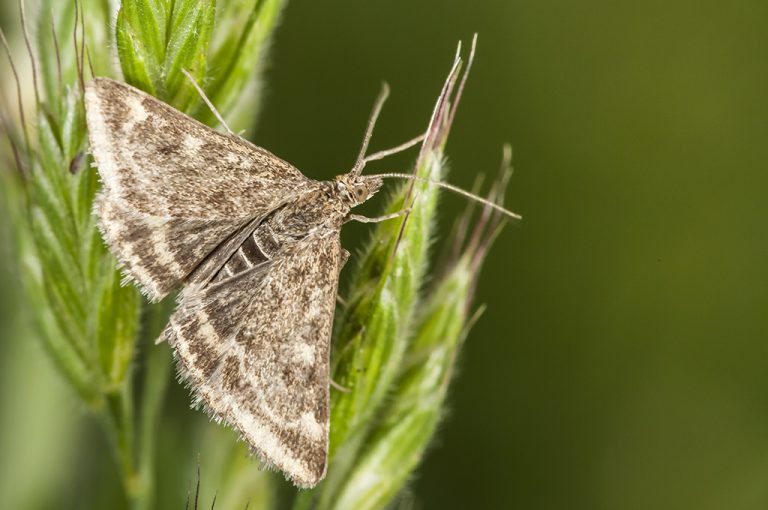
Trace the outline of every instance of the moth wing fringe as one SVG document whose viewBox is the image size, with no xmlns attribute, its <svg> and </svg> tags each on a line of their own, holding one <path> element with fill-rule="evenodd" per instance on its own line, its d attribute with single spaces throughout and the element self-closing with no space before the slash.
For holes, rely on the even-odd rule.
<svg viewBox="0 0 768 510">
<path fill-rule="evenodd" d="M 250 455 L 255 457 L 260 463 L 261 469 L 282 473 L 299 489 L 311 489 L 314 485 L 303 483 L 290 473 L 282 469 L 269 460 L 269 456 L 263 451 L 248 441 L 246 434 L 241 428 L 239 424 L 230 422 L 220 413 L 212 408 L 207 402 L 196 386 L 190 373 L 191 372 L 177 352 L 174 342 L 170 342 L 176 369 L 176 380 L 188 390 L 192 397 L 190 407 L 195 410 L 202 410 L 210 420 L 219 426 L 223 426 L 235 432 L 238 442 L 242 442 L 248 449 Z"/>
</svg>

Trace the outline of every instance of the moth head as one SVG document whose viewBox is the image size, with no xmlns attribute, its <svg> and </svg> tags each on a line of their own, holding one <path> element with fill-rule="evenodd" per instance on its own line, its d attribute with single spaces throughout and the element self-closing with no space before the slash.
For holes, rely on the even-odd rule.
<svg viewBox="0 0 768 510">
<path fill-rule="evenodd" d="M 336 177 L 336 190 L 340 198 L 351 207 L 358 205 L 366 201 L 370 198 L 379 190 L 383 183 L 382 179 L 376 178 L 367 178 L 359 176 L 355 177 L 346 174 Z"/>
</svg>

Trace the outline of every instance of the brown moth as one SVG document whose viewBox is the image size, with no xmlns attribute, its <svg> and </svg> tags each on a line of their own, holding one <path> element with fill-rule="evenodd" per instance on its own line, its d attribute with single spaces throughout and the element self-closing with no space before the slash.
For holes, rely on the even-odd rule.
<svg viewBox="0 0 768 510">
<path fill-rule="evenodd" d="M 173 348 L 180 372 L 213 418 L 233 426 L 263 461 L 282 470 L 298 487 L 314 487 L 325 476 L 329 436 L 329 348 L 340 270 L 349 255 L 340 245 L 340 228 L 347 220 L 382 221 L 403 213 L 367 219 L 349 211 L 372 197 L 386 177 L 413 178 L 402 174 L 360 175 L 366 163 L 411 147 L 422 140 L 423 136 L 389 150 L 365 156 L 375 121 L 387 94 L 386 86 L 376 103 L 355 165 L 351 171 L 326 182 L 309 179 L 290 164 L 232 133 L 219 133 L 138 89 L 110 79 L 96 78 L 86 86 L 85 103 L 91 151 L 103 184 L 94 206 L 103 237 L 121 265 L 126 280 L 135 281 L 150 300 L 158 300 L 180 287 L 179 304 L 163 334 Z M 433 183 L 461 193 L 513 217 L 518 217 L 499 206 L 442 182 Z"/>
<path fill-rule="evenodd" d="M 339 230 L 348 219 L 369 220 L 348 214 L 353 207 L 369 199 L 380 188 L 382 179 L 361 176 L 367 142 L 386 93 L 380 97 L 371 119 L 363 150 L 354 169 L 330 182 L 313 181 L 281 159 L 235 135 L 219 133 L 141 91 L 112 79 L 96 78 L 87 85 L 85 99 L 91 151 L 103 185 L 94 205 L 103 237 L 119 261 L 127 280 L 135 281 L 150 300 L 159 300 L 175 289 L 183 286 L 178 306 L 163 335 L 174 349 L 180 372 L 212 415 L 234 426 L 262 459 L 283 471 L 297 485 L 310 488 L 325 475 L 329 432 L 329 344 L 337 293 L 338 272 L 349 254 L 340 247 Z"/>
</svg>

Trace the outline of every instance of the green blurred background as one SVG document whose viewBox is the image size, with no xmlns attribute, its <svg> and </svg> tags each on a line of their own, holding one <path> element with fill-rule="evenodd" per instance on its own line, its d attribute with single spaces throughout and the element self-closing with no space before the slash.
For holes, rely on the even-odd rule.
<svg viewBox="0 0 768 510">
<path fill-rule="evenodd" d="M 504 141 L 513 143 L 515 172 L 507 202 L 524 220 L 501 235 L 480 279 L 477 298 L 489 308 L 468 339 L 452 389 L 450 409 L 426 461 L 409 488 L 420 508 L 621 509 L 755 509 L 768 507 L 768 277 L 765 197 L 768 185 L 768 3 L 760 0 L 611 2 L 607 1 L 331 1 L 290 1 L 273 44 L 255 140 L 317 179 L 347 171 L 354 159 L 367 113 L 382 79 L 393 89 L 374 139 L 375 149 L 398 143 L 422 130 L 454 54 L 455 43 L 479 32 L 478 54 L 449 143 L 452 182 L 468 189 L 478 173 L 497 170 Z M 3 275 L 3 338 L 0 348 L 0 479 L 15 480 L 9 491 L 35 491 L 25 480 L 65 487 L 73 477 L 109 492 L 109 473 L 70 473 L 72 467 L 58 461 L 87 448 L 106 449 L 97 429 L 66 433 L 79 425 L 79 412 L 29 333 L 14 318 L 15 290 Z M 444 233 L 465 201 L 445 195 Z M 345 234 L 344 245 L 352 251 L 368 227 L 356 224 Z M 413 155 L 392 159 L 378 169 L 405 170 Z M 39 441 L 49 436 L 78 438 L 71 442 Z"/>
</svg>

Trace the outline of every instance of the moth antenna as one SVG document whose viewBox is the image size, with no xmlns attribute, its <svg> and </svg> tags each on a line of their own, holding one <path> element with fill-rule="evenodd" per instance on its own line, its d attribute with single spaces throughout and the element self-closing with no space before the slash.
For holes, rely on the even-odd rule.
<svg viewBox="0 0 768 510">
<path fill-rule="evenodd" d="M 471 259 L 470 267 L 477 268 L 481 264 L 485 254 L 495 238 L 500 232 L 505 220 L 503 214 L 491 208 L 483 208 L 470 234 L 470 222 L 474 216 L 474 210 L 477 205 L 477 201 L 471 200 L 467 204 L 464 212 L 454 224 L 451 236 L 452 242 L 449 250 L 444 250 L 436 267 L 450 267 L 450 261 L 455 261 L 466 255 Z M 512 173 L 511 160 L 511 148 L 509 144 L 504 144 L 501 165 L 498 176 L 493 183 L 486 199 L 500 206 L 504 205 L 504 193 Z M 476 178 L 470 192 L 474 194 L 479 194 L 485 175 L 480 173 Z"/>
<path fill-rule="evenodd" d="M 481 246 L 489 246 L 496 234 L 493 233 L 501 223 L 501 219 L 498 212 L 491 213 L 491 209 L 484 208 L 481 212 L 478 222 L 466 251 L 479 256 L 479 261 L 483 258 Z M 488 200 L 500 206 L 503 206 L 503 196 L 512 173 L 511 166 L 511 147 L 506 143 L 503 148 L 503 154 L 499 176 L 494 183 L 488 195 Z M 487 234 L 489 230 L 491 234 Z"/>
<path fill-rule="evenodd" d="M 396 178 L 427 183 L 446 189 L 476 201 L 501 213 L 515 220 L 520 220 L 521 216 L 508 210 L 493 202 L 456 186 L 443 182 L 408 174 L 392 173 L 383 173 L 381 174 L 376 174 L 363 176 L 363 179 L 386 178 Z"/>
<path fill-rule="evenodd" d="M 457 259 L 469 231 L 469 223 L 473 213 L 477 202 L 473 201 L 468 201 L 467 207 L 456 226 L 454 235 L 452 237 L 454 240 L 452 248 L 452 259 Z M 478 194 L 481 188 L 485 178 L 484 173 L 477 176 L 470 192 L 474 194 Z"/>
<path fill-rule="evenodd" d="M 361 148 L 355 164 L 349 173 L 352 177 L 356 177 L 360 175 L 367 161 L 365 155 L 367 151 L 370 140 L 372 136 L 373 130 L 383 106 L 389 94 L 389 85 L 384 81 L 380 92 L 374 104 L 373 109 L 369 118 L 368 123 Z"/>
<path fill-rule="evenodd" d="M 469 248 L 471 256 L 470 266 L 473 274 L 477 274 L 479 268 L 482 264 L 491 246 L 504 228 L 505 224 L 498 212 L 494 216 L 477 244 Z M 470 295 L 474 294 L 477 283 L 477 279 L 470 283 L 469 290 Z"/>
<path fill-rule="evenodd" d="M 26 12 L 24 0 L 19 0 L 20 15 L 23 35 L 28 54 L 30 59 L 36 104 L 39 108 L 40 102 L 39 89 L 38 85 L 37 66 L 36 61 L 30 40 L 26 19 Z"/>
<path fill-rule="evenodd" d="M 184 74 L 191 82 L 203 100 L 219 122 L 226 130 L 231 137 L 238 137 L 229 127 L 223 118 L 202 89 L 194 78 L 186 69 L 181 69 Z"/>
<path fill-rule="evenodd" d="M 478 269 L 490 247 L 501 232 L 504 225 L 500 213 L 494 211 L 491 218 L 490 210 L 486 208 L 483 213 L 474 231 L 471 239 L 464 252 L 470 255 L 471 260 L 470 267 Z M 469 286 L 474 293 L 475 281 Z"/>
<path fill-rule="evenodd" d="M 392 148 L 380 151 L 365 157 L 364 160 L 364 165 L 372 161 L 376 161 L 387 157 L 406 150 L 416 145 L 421 142 L 426 138 L 426 134 L 424 133 L 404 143 Z"/>
<path fill-rule="evenodd" d="M 449 236 L 449 246 L 445 249 L 439 251 L 438 257 L 434 265 L 436 269 L 436 275 L 438 275 L 438 271 L 443 271 L 451 265 L 451 262 L 459 259 L 461 255 L 461 249 L 469 231 L 469 223 L 475 208 L 478 205 L 476 201 L 467 200 L 464 211 L 453 224 Z M 470 192 L 474 194 L 478 194 L 486 177 L 483 173 L 476 175 L 472 186 Z"/>
</svg>

